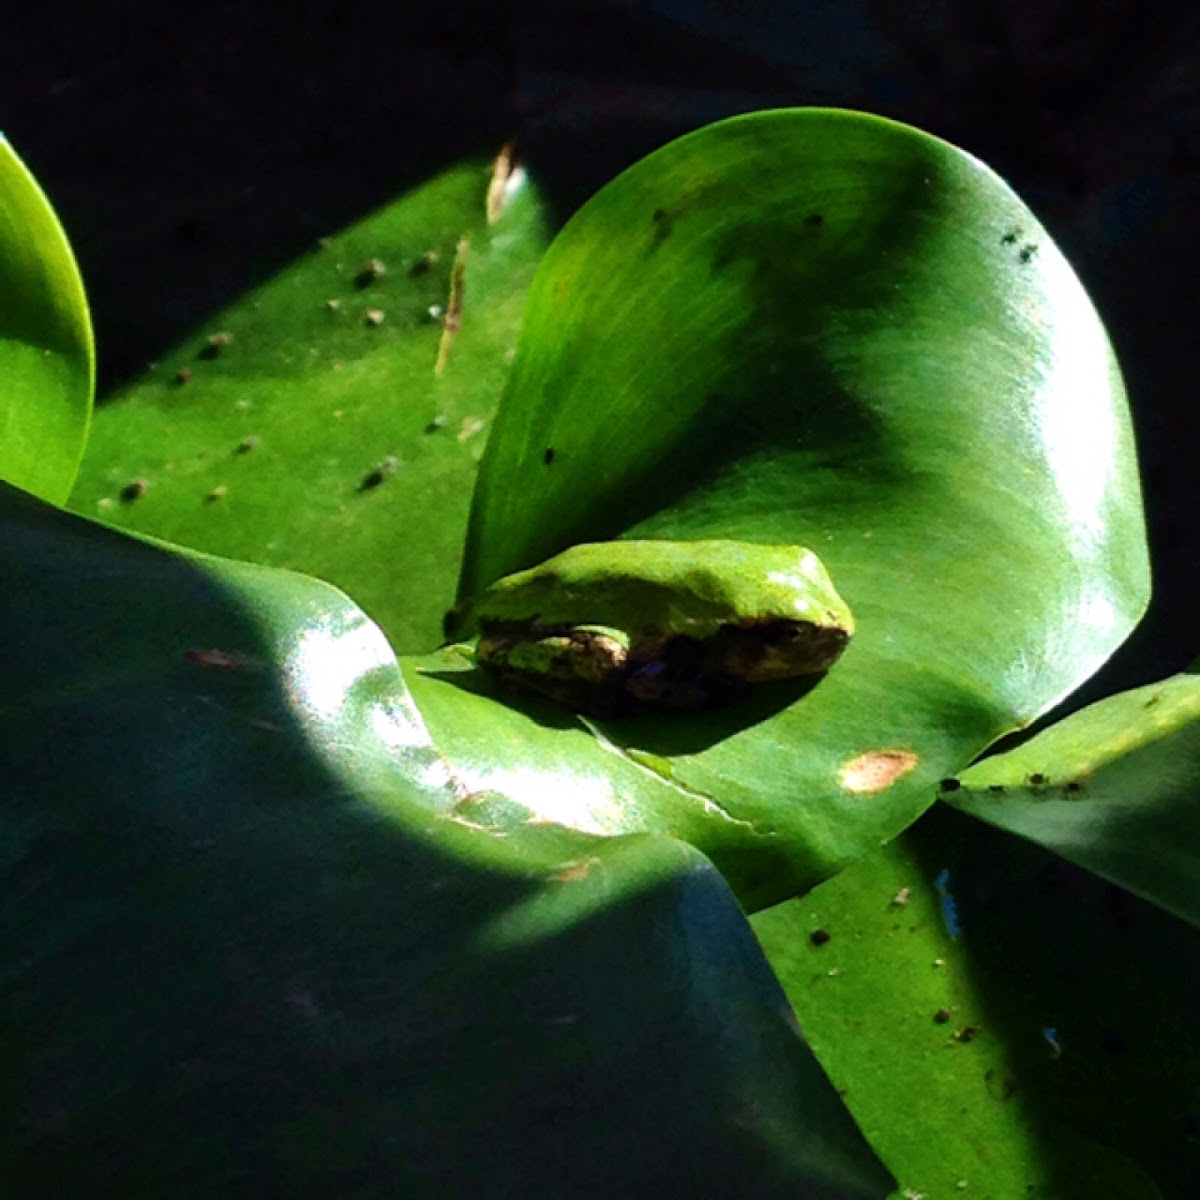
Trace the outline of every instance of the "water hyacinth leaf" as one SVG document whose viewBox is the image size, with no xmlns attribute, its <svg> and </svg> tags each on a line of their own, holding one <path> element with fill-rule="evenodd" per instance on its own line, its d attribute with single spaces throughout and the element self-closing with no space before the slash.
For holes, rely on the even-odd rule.
<svg viewBox="0 0 1200 1200">
<path fill-rule="evenodd" d="M 544 259 L 531 292 L 519 349 L 481 469 L 461 585 L 462 598 L 573 543 L 616 537 L 741 540 L 810 546 L 824 558 L 859 627 L 846 656 L 811 690 L 779 683 L 724 711 L 589 725 L 607 757 L 646 767 L 632 790 L 616 775 L 574 792 L 573 812 L 555 817 L 582 828 L 672 827 L 668 809 L 689 805 L 704 827 L 696 843 L 727 873 L 752 908 L 814 883 L 905 826 L 933 800 L 938 779 L 958 771 L 999 734 L 1030 721 L 1097 669 L 1142 614 L 1149 590 L 1144 529 L 1130 425 L 1119 375 L 1102 325 L 1075 275 L 1029 210 L 995 174 L 968 154 L 915 130 L 861 114 L 806 109 L 758 114 L 713 125 L 659 150 L 600 191 L 565 227 Z M 580 773 L 556 720 L 534 705 L 529 730 L 494 773 L 498 790 L 537 779 L 514 797 L 525 821 L 545 819 L 538 796 Z M 450 757 L 475 758 L 487 710 L 465 715 L 452 700 L 439 704 L 433 733 Z M 466 686 L 462 674 L 415 660 L 426 710 L 437 687 Z"/>
<path fill-rule="evenodd" d="M 813 1047 L 866 1135 L 900 1185 L 895 1200 L 953 1200 L 962 1195 L 1044 1197 L 1048 1200 L 1158 1200 L 1189 1195 L 1200 1163 L 1195 1137 L 1200 1060 L 1192 1028 L 1200 984 L 1197 931 L 1042 850 L 938 805 L 903 835 L 805 896 L 754 916 L 753 925 Z"/>
<path fill-rule="evenodd" d="M 92 399 L 94 356 L 90 320 L 80 275 L 63 231 L 43 192 L 7 140 L 0 134 L 0 478 L 54 503 L 63 502 L 70 490 L 87 435 Z"/>
<path fill-rule="evenodd" d="M 8 1188 L 25 1195 L 221 1196 L 418 1194 L 655 1195 L 680 1185 L 690 1194 L 869 1200 L 888 1191 L 883 1173 L 805 1045 L 726 883 L 696 850 L 667 838 L 590 839 L 578 833 L 514 847 L 453 812 L 460 795 L 408 695 L 385 638 L 357 607 L 328 585 L 283 571 L 174 550 L 111 530 L 0 487 L 0 623 L 8 650 L 0 686 L 3 840 L 4 1040 L 0 1165 Z"/>
<path fill-rule="evenodd" d="M 354 225 L 321 240 L 309 253 L 238 301 L 98 409 L 89 450 L 70 503 L 75 511 L 196 549 L 306 572 L 348 590 L 403 650 L 428 650 L 439 641 L 442 614 L 451 602 L 475 471 L 516 341 L 524 295 L 547 238 L 541 202 L 527 175 L 503 155 L 497 164 L 470 162 L 451 168 Z M 457 306 L 450 296 L 458 273 Z"/>
<path fill-rule="evenodd" d="M 1050 726 L 1016 748 L 984 759 L 963 773 L 943 794 L 945 800 L 963 811 L 1042 846 L 1194 924 L 1200 924 L 1200 676 L 1185 674 L 1106 698 Z"/>
</svg>

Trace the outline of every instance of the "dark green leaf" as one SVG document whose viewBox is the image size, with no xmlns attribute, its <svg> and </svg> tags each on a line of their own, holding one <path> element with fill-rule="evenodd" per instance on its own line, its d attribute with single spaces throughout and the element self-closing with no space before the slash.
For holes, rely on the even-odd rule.
<svg viewBox="0 0 1200 1200">
<path fill-rule="evenodd" d="M 898 1179 L 904 1199 L 957 1200 L 964 1195 L 1003 1200 L 1190 1200 L 1200 1169 L 1200 1054 L 1193 1026 L 1200 985 L 1197 933 L 1187 926 L 1043 851 L 938 807 L 898 840 L 803 897 L 754 917 L 754 928 L 793 1004 L 810 1043 L 877 1153 Z"/>
<path fill-rule="evenodd" d="M 516 847 L 472 824 L 473 802 L 436 754 L 381 632 L 332 587 L 290 573 L 169 550 L 0 490 L 0 627 L 6 648 L 0 698 L 3 1050 L 0 1171 L 12 1195 L 224 1196 L 703 1196 L 879 1198 L 888 1183 L 809 1052 L 726 884 L 697 851 L 667 838 L 594 839 L 561 830 Z"/>
<path fill-rule="evenodd" d="M 945 799 L 962 810 L 1041 845 L 1193 923 L 1200 924 L 1200 677 L 1185 674 L 1108 698 L 1071 715 L 1012 750 L 987 758 L 962 774 L 957 790 L 945 793 Z"/>
</svg>

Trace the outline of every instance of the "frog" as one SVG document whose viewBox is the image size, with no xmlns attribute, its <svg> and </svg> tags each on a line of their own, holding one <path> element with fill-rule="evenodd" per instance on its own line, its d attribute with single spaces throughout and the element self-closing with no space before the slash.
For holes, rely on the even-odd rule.
<svg viewBox="0 0 1200 1200">
<path fill-rule="evenodd" d="M 683 541 L 630 539 L 574 545 L 537 566 L 504 577 L 487 588 L 468 609 L 467 620 L 480 634 L 474 650 L 476 665 L 507 686 L 548 699 L 577 712 L 614 716 L 650 711 L 697 711 L 733 703 L 751 686 L 825 673 L 837 662 L 854 633 L 855 621 L 818 554 L 804 546 L 754 543 L 731 539 Z"/>
</svg>

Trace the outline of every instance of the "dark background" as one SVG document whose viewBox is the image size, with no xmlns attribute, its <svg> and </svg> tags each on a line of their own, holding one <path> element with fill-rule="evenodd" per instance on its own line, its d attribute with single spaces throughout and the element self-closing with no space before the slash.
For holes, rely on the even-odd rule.
<svg viewBox="0 0 1200 1200">
<path fill-rule="evenodd" d="M 1200 526 L 1193 475 L 1200 425 L 1195 395 L 1200 197 L 1200 9 L 1192 0 L 960 0 L 907 4 L 873 0 L 643 0 L 387 3 L 370 0 L 272 5 L 212 0 L 204 5 L 47 0 L 6 13 L 0 24 L 0 125 L 49 193 L 72 239 L 90 293 L 99 344 L 101 396 L 312 243 L 468 152 L 490 153 L 516 132 L 560 220 L 620 169 L 673 137 L 726 115 L 771 106 L 816 104 L 865 109 L 917 125 L 967 148 L 998 170 L 1030 204 L 1076 266 L 1111 331 L 1126 377 L 1138 430 L 1157 590 L 1149 619 L 1085 695 L 1091 697 L 1181 669 L 1200 651 L 1193 628 L 1193 552 Z"/>
</svg>

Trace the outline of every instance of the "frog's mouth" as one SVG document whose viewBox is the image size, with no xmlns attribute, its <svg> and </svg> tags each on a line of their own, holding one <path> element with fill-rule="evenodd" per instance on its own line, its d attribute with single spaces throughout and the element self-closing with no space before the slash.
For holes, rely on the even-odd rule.
<svg viewBox="0 0 1200 1200">
<path fill-rule="evenodd" d="M 724 625 L 710 643 L 710 660 L 714 669 L 723 671 L 749 683 L 761 683 L 821 673 L 829 669 L 837 662 L 850 640 L 850 632 L 842 627 L 820 625 L 798 620 L 773 619 L 749 625 Z"/>
</svg>

